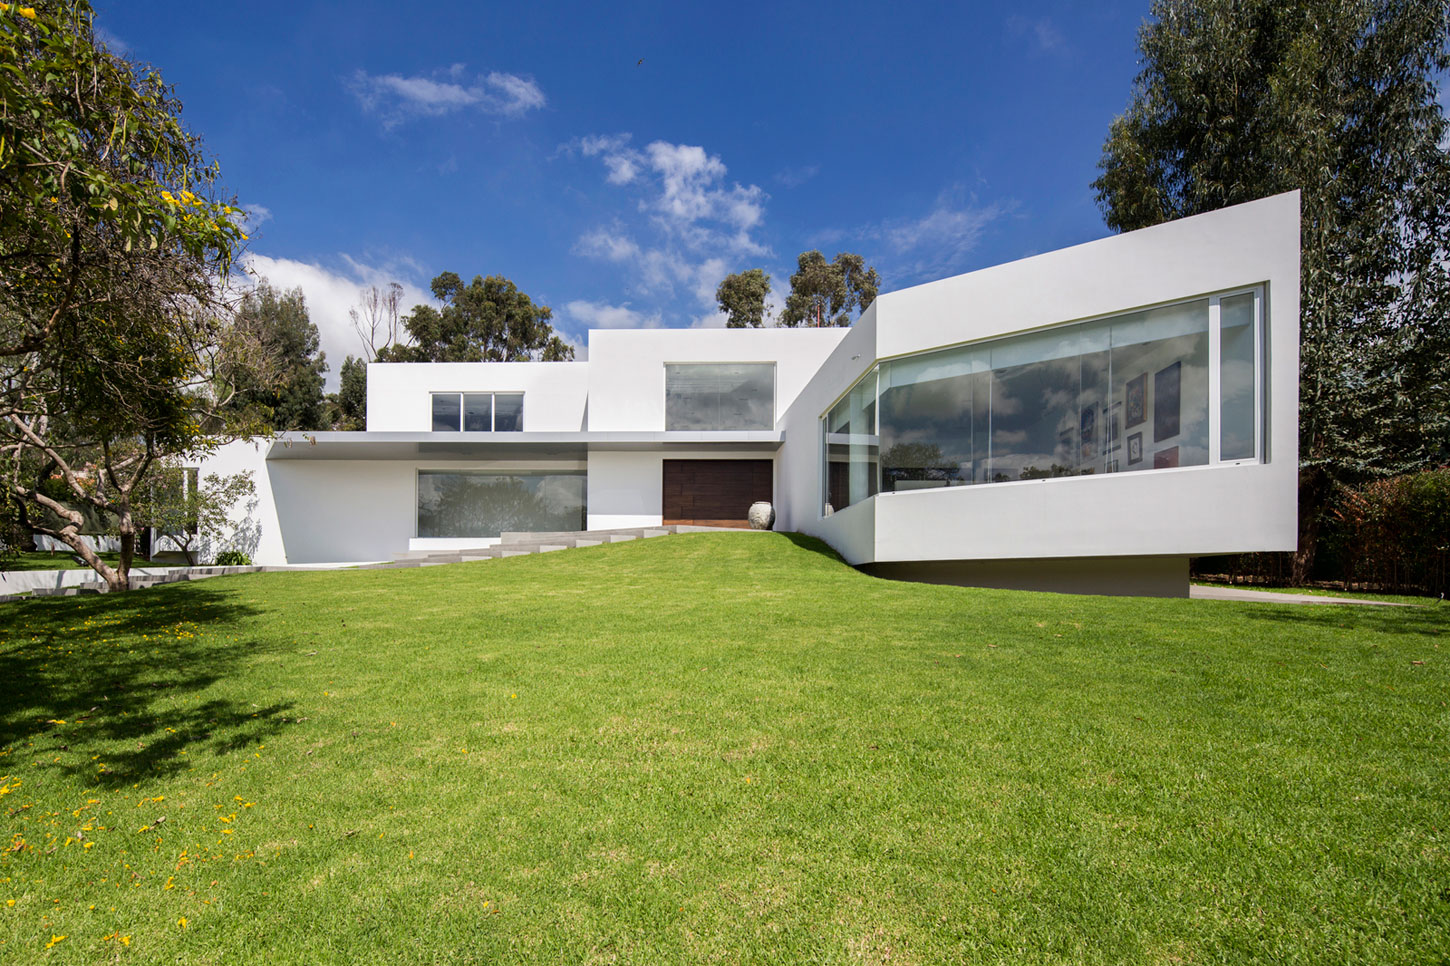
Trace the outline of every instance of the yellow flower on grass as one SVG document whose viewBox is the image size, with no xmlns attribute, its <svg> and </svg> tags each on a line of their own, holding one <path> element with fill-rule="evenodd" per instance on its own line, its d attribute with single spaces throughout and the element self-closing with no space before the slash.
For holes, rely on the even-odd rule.
<svg viewBox="0 0 1450 966">
<path fill-rule="evenodd" d="M 188 921 L 186 917 L 182 917 L 177 920 L 177 924 L 184 930 L 188 927 Z"/>
<path fill-rule="evenodd" d="M 67 935 L 53 935 L 52 938 L 47 944 L 45 948 L 49 949 L 60 943 L 62 941 L 67 938 Z"/>
<path fill-rule="evenodd" d="M 34 8 L 29 8 L 23 7 L 17 9 L 18 15 L 34 21 L 37 17 Z"/>
</svg>

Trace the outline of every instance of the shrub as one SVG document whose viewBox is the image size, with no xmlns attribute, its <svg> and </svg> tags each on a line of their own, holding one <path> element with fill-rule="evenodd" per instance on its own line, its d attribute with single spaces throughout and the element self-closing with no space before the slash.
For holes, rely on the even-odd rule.
<svg viewBox="0 0 1450 966">
<path fill-rule="evenodd" d="M 221 566 L 249 566 L 252 562 L 250 556 L 242 551 L 234 550 L 226 550 L 218 553 L 216 557 L 216 565 Z"/>
<path fill-rule="evenodd" d="M 1432 594 L 1445 594 L 1450 573 L 1450 469 L 1441 468 L 1377 481 L 1358 489 L 1345 491 L 1336 514 L 1345 531 L 1345 565 L 1351 579 L 1375 584 L 1385 589 Z"/>
</svg>

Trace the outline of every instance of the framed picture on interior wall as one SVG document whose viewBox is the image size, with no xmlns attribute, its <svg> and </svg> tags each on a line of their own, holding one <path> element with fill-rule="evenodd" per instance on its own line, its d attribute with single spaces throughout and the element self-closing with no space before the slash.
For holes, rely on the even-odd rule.
<svg viewBox="0 0 1450 966">
<path fill-rule="evenodd" d="M 1082 409 L 1080 417 L 1080 459 L 1084 462 L 1089 462 L 1095 459 L 1096 453 L 1095 437 L 1096 429 L 1096 406 Z"/>
<path fill-rule="evenodd" d="M 1146 417 L 1146 372 L 1128 381 L 1126 385 L 1126 426 L 1130 428 L 1144 422 Z"/>
<path fill-rule="evenodd" d="M 1127 460 L 1129 465 L 1135 464 L 1141 462 L 1143 458 L 1142 445 L 1142 432 L 1130 434 L 1127 438 Z"/>
<path fill-rule="evenodd" d="M 1180 414 L 1181 362 L 1175 362 L 1156 373 L 1154 387 L 1154 442 L 1159 442 L 1177 436 L 1180 430 Z"/>
<path fill-rule="evenodd" d="M 1115 473 L 1119 472 L 1119 461 L 1116 459 L 1107 460 L 1106 469 L 1106 473 Z"/>
<path fill-rule="evenodd" d="M 1118 452 L 1121 446 L 1122 403 L 1114 403 L 1108 416 L 1108 433 L 1106 447 L 1106 452 Z"/>
<path fill-rule="evenodd" d="M 1170 468 L 1179 466 L 1179 449 L 1176 445 L 1155 452 L 1153 462 L 1153 468 Z"/>
</svg>

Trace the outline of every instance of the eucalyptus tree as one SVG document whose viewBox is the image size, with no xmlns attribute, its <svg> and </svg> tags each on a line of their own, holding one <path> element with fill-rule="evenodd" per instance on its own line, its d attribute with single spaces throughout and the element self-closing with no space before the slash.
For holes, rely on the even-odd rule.
<svg viewBox="0 0 1450 966">
<path fill-rule="evenodd" d="M 1293 189 L 1302 191 L 1300 547 L 1293 574 L 1302 581 L 1312 566 L 1327 503 L 1336 484 L 1443 462 L 1450 456 L 1450 156 L 1446 149 L 1446 119 L 1437 98 L 1450 62 L 1450 6 L 1437 0 L 1156 0 L 1138 38 L 1143 60 L 1126 112 L 1110 126 L 1094 188 L 1110 228 L 1131 230 Z"/>
<path fill-rule="evenodd" d="M 797 260 L 797 270 L 790 278 L 791 289 L 781 313 L 779 325 L 787 327 L 806 325 L 831 326 L 849 326 L 876 298 L 880 283 L 879 275 L 873 267 L 867 266 L 863 257 L 853 253 L 839 253 L 829 263 L 818 249 L 800 253 Z"/>
<path fill-rule="evenodd" d="M 397 343 L 377 351 L 378 361 L 476 362 L 481 361 L 565 361 L 573 359 L 575 350 L 556 335 L 550 322 L 552 311 L 547 305 L 537 305 L 510 280 L 501 276 L 476 276 L 466 285 L 455 272 L 444 272 L 432 279 L 431 292 L 443 304 L 440 309 L 429 305 L 416 305 L 402 322 L 412 339 L 412 345 Z"/>
<path fill-rule="evenodd" d="M 762 327 L 766 312 L 766 301 L 771 289 L 771 276 L 758 267 L 726 276 L 717 288 L 716 299 L 721 311 L 727 315 L 727 328 Z"/>
</svg>

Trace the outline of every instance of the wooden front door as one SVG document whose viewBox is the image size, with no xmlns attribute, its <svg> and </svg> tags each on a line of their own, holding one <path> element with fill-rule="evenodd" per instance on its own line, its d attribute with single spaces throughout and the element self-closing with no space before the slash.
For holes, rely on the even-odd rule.
<svg viewBox="0 0 1450 966">
<path fill-rule="evenodd" d="M 756 501 L 773 501 L 773 469 L 771 460 L 663 460 L 663 493 L 662 502 L 663 524 L 672 524 L 748 528 L 748 508 Z"/>
</svg>

